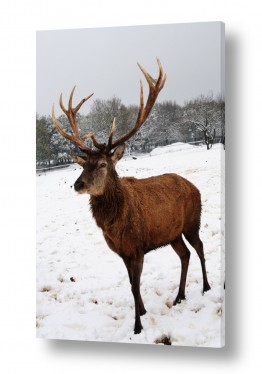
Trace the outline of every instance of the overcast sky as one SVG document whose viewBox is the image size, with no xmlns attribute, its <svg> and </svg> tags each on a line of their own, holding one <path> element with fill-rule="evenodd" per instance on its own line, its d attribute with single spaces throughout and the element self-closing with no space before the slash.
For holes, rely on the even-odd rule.
<svg viewBox="0 0 262 374">
<path fill-rule="evenodd" d="M 59 109 L 59 96 L 62 91 L 65 104 L 72 88 L 76 84 L 74 104 L 94 91 L 95 95 L 81 109 L 82 114 L 87 114 L 94 98 L 109 99 L 114 95 L 122 99 L 123 104 L 139 104 L 139 79 L 142 75 L 136 63 L 139 62 L 153 77 L 157 77 L 158 73 L 156 57 L 160 59 L 167 76 L 167 80 L 164 88 L 158 98 L 158 102 L 166 100 L 172 100 L 180 104 L 200 94 L 207 94 L 211 89 L 215 94 L 224 92 L 224 48 L 220 46 L 224 44 L 224 25 L 219 22 L 209 22 L 205 23 L 191 23 L 183 24 L 103 28 L 53 31 L 37 31 L 37 112 L 41 115 L 50 113 L 54 101 L 57 115 L 61 113 Z M 144 87 L 148 86 L 144 80 Z"/>
</svg>

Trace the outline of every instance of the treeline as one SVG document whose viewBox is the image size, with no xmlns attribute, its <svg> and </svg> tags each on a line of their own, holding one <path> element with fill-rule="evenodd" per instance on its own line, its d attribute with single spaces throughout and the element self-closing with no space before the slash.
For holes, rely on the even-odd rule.
<svg viewBox="0 0 262 374">
<path fill-rule="evenodd" d="M 172 101 L 168 101 L 155 104 L 149 117 L 138 133 L 126 143 L 128 153 L 137 152 L 148 152 L 158 146 L 167 145 L 176 142 L 204 142 L 209 150 L 214 142 L 221 142 L 225 145 L 225 103 L 223 98 L 219 96 L 215 97 L 211 94 L 206 96 L 202 95 L 194 99 L 187 102 L 181 106 Z M 77 120 L 81 135 L 91 132 L 93 132 L 99 142 L 107 142 L 113 118 L 116 118 L 117 131 L 114 135 L 115 139 L 132 128 L 136 120 L 139 107 L 134 105 L 125 106 L 119 98 L 114 97 L 108 100 L 104 100 L 98 99 L 94 100 L 88 115 L 77 114 Z M 36 157 L 37 165 L 56 165 L 71 162 L 70 154 L 79 153 L 78 148 L 73 144 L 62 137 L 57 131 L 53 123 L 51 116 L 42 116 L 36 115 Z M 61 115 L 58 120 L 65 131 L 71 133 L 71 129 L 68 121 L 65 115 Z M 89 147 L 93 147 L 91 141 L 87 140 Z"/>
</svg>

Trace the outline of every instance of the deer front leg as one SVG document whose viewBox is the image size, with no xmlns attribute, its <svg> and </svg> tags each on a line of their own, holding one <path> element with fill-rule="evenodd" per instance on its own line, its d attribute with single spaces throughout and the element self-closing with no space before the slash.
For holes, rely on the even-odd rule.
<svg viewBox="0 0 262 374">
<path fill-rule="evenodd" d="M 132 292 L 134 297 L 135 307 L 135 323 L 134 332 L 135 334 L 139 334 L 143 328 L 140 317 L 140 308 L 144 309 L 144 311 L 145 311 L 143 303 L 141 298 L 140 291 L 140 279 L 143 267 L 143 257 L 138 258 L 130 260 L 130 269 L 132 277 Z"/>
<path fill-rule="evenodd" d="M 131 290 L 132 288 L 132 277 L 131 260 L 129 258 L 123 257 L 122 258 L 124 263 L 127 269 L 130 283 L 131 285 Z M 144 306 L 141 296 L 140 291 L 139 293 L 139 308 L 140 316 L 144 315 L 147 312 Z"/>
</svg>

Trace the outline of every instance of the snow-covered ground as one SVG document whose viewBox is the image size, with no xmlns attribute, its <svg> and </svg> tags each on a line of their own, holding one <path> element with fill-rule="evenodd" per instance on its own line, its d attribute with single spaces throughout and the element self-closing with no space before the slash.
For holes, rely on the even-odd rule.
<svg viewBox="0 0 262 374">
<path fill-rule="evenodd" d="M 126 269 L 121 259 L 107 247 L 101 231 L 96 225 L 88 208 L 89 195 L 76 195 L 72 185 L 81 173 L 81 167 L 72 164 L 69 168 L 37 174 L 37 317 L 36 321 L 37 337 L 43 338 L 134 343 L 161 344 L 170 342 L 174 345 L 219 347 L 224 344 L 224 243 L 223 205 L 221 177 L 224 151 L 221 145 L 216 145 L 208 152 L 204 146 L 195 147 L 186 145 L 183 150 L 180 143 L 178 152 L 171 152 L 172 146 L 166 152 L 157 150 L 154 155 L 140 156 L 135 160 L 129 157 L 121 160 L 117 167 L 120 176 L 133 176 L 140 178 L 171 172 L 178 173 L 193 182 L 201 191 L 203 207 L 202 211 L 201 238 L 204 244 L 207 270 L 211 290 L 202 295 L 202 276 L 200 262 L 194 249 L 190 246 L 191 254 L 186 289 L 186 300 L 172 308 L 172 303 L 177 294 L 180 276 L 180 260 L 170 245 L 146 254 L 141 282 L 141 293 L 147 312 L 141 319 L 144 328 L 140 335 L 134 335 L 134 304 Z"/>
</svg>

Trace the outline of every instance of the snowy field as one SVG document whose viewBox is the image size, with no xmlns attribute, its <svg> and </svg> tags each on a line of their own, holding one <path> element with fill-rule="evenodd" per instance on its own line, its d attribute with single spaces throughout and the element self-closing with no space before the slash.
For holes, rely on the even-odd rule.
<svg viewBox="0 0 262 374">
<path fill-rule="evenodd" d="M 153 151 L 150 155 L 140 156 L 135 160 L 127 156 L 119 162 L 117 169 L 120 176 L 132 176 L 140 178 L 171 172 L 179 174 L 194 183 L 202 193 L 202 219 L 200 236 L 204 244 L 207 272 L 211 290 L 202 295 L 202 276 L 200 262 L 194 249 L 189 246 L 191 252 L 186 289 L 186 300 L 173 307 L 172 303 L 177 295 L 180 277 L 180 260 L 170 245 L 146 254 L 141 281 L 141 293 L 147 312 L 141 319 L 144 328 L 140 335 L 134 335 L 134 302 L 126 269 L 121 259 L 107 247 L 101 231 L 96 225 L 89 210 L 89 195 L 77 195 L 72 187 L 82 170 L 76 163 L 64 169 L 37 174 L 37 314 L 36 321 L 37 337 L 51 339 L 61 339 L 152 344 L 166 344 L 190 346 L 221 347 L 224 343 L 224 234 L 221 192 L 223 187 L 221 183 L 221 168 L 224 151 L 221 145 L 216 145 L 208 152 L 204 146 L 195 147 L 181 144 L 177 146 L 170 146 Z"/>
</svg>

